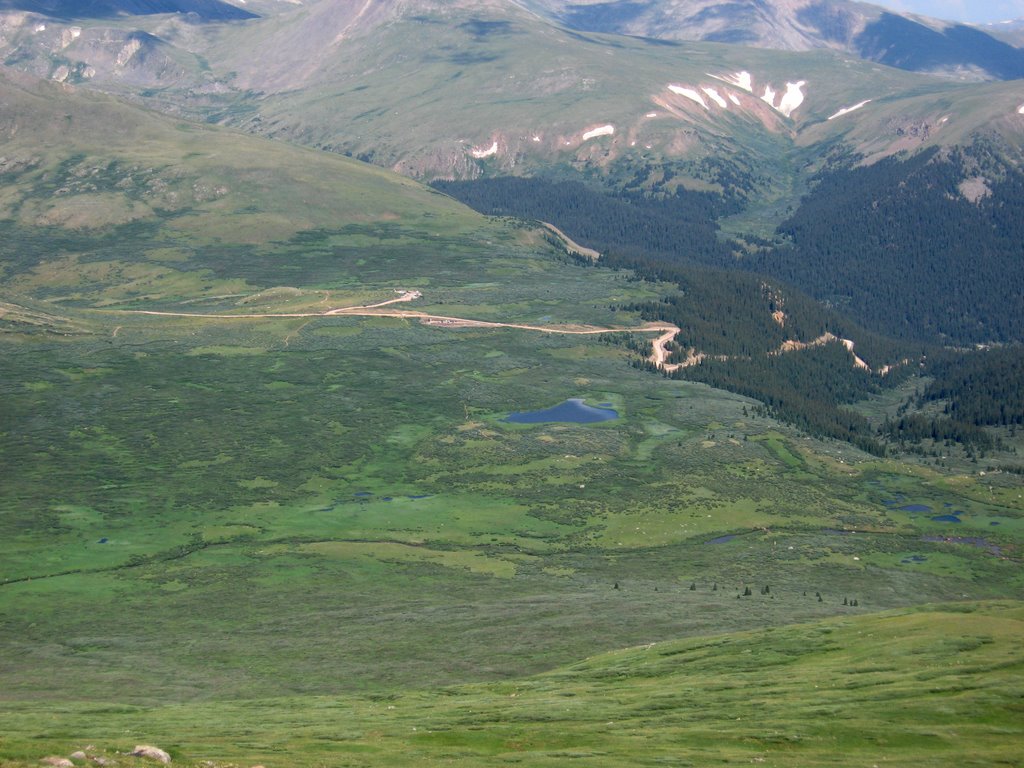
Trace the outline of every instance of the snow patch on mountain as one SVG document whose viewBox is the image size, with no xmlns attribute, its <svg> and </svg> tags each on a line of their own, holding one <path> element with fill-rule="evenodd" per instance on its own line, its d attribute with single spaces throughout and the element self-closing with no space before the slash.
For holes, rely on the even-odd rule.
<svg viewBox="0 0 1024 768">
<path fill-rule="evenodd" d="M 487 149 L 480 149 L 474 148 L 470 151 L 472 156 L 477 159 L 483 159 L 497 154 L 498 150 L 498 142 L 496 141 Z"/>
<path fill-rule="evenodd" d="M 718 104 L 723 109 L 728 107 L 728 104 L 715 88 L 703 87 L 701 90 L 710 98 Z"/>
<path fill-rule="evenodd" d="M 615 130 L 613 125 L 606 125 L 591 130 L 584 133 L 582 137 L 583 141 L 602 136 L 613 135 Z"/>
<path fill-rule="evenodd" d="M 1022 105 L 1018 110 L 1018 114 L 1020 114 L 1024 115 L 1024 105 Z"/>
<path fill-rule="evenodd" d="M 737 73 L 729 75 L 713 75 L 709 74 L 709 76 L 740 88 L 748 92 L 753 93 L 753 78 L 750 72 L 746 71 L 742 71 Z"/>
<path fill-rule="evenodd" d="M 796 82 L 787 82 L 786 86 L 787 90 L 781 99 L 777 110 L 787 117 L 790 117 L 795 110 L 804 102 L 805 98 L 802 88 L 806 85 L 806 81 L 800 80 Z"/>
<path fill-rule="evenodd" d="M 855 105 L 838 110 L 837 112 L 828 118 L 829 121 L 833 120 L 860 109 L 872 101 L 870 98 Z"/>
<path fill-rule="evenodd" d="M 699 104 L 706 109 L 709 109 L 708 105 L 700 93 L 693 89 L 687 88 L 680 86 L 669 84 L 668 89 L 675 94 L 683 96 Z"/>
<path fill-rule="evenodd" d="M 780 94 L 771 84 L 764 85 L 763 94 L 759 98 L 788 119 L 804 103 L 806 96 L 803 89 L 808 84 L 804 79 L 786 83 L 785 91 Z M 707 110 L 711 110 L 711 102 L 723 109 L 728 109 L 730 100 L 735 106 L 743 106 L 741 99 L 731 91 L 709 86 L 690 87 L 671 83 L 668 88 L 671 92 L 689 99 L 702 106 Z M 745 71 L 734 75 L 710 75 L 708 76 L 754 93 L 754 78 L 750 73 Z"/>
</svg>

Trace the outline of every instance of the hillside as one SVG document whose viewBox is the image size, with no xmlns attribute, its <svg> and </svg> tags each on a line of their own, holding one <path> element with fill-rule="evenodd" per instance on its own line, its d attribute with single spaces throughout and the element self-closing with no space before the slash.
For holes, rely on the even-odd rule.
<svg viewBox="0 0 1024 768">
<path fill-rule="evenodd" d="M 927 144 L 948 145 L 1000 121 L 998 132 L 1012 147 L 1021 144 L 1022 121 L 1014 118 L 1021 101 L 1016 88 L 992 89 L 985 103 L 958 110 L 957 104 L 974 96 L 972 87 L 856 61 L 830 48 L 801 53 L 579 32 L 558 25 L 509 1 L 481 0 L 358 3 L 350 0 L 268 8 L 259 19 L 191 25 L 180 14 L 69 22 L 22 13 L 6 15 L 0 49 L 7 65 L 44 77 L 132 95 L 164 111 L 232 124 L 248 131 L 363 158 L 416 177 L 470 178 L 498 173 L 530 174 L 554 166 L 603 177 L 632 173 L 644 165 L 682 165 L 690 184 L 706 183 L 695 167 L 708 158 L 753 176 L 777 178 L 781 188 L 800 182 L 797 169 L 839 148 L 869 157 L 916 149 L 906 132 L 929 125 Z M 890 51 L 882 37 L 873 43 Z M 855 140 L 854 126 L 866 136 Z"/>
<path fill-rule="evenodd" d="M 755 762 L 778 766 L 857 766 L 882 762 L 894 766 L 979 766 L 1015 762 L 1022 734 L 1018 691 L 1022 672 L 1018 646 L 1023 614 L 1018 602 L 934 606 L 867 617 L 848 617 L 765 631 L 648 644 L 588 659 L 537 677 L 513 679 L 496 684 L 401 691 L 385 698 L 350 695 L 136 707 L 66 704 L 59 730 L 38 724 L 51 716 L 47 706 L 25 701 L 0 714 L 8 766 L 35 765 L 42 754 L 68 754 L 83 746 L 91 756 L 105 757 L 143 740 L 169 747 L 176 765 L 268 764 L 306 766 L 358 760 L 359 765 L 432 764 L 487 766 L 516 762 L 536 766 L 559 765 L 573 758 L 594 766 L 639 766 L 665 763 Z"/>
<path fill-rule="evenodd" d="M 106 97 L 71 91 L 58 85 L 2 76 L 0 80 L 3 194 L 0 200 L 3 289 L 31 296 L 95 306 L 163 303 L 291 285 L 297 273 L 303 281 L 346 280 L 353 286 L 421 277 L 414 261 L 425 242 L 438 259 L 458 260 L 487 241 L 507 241 L 514 251 L 516 234 L 411 181 L 359 162 L 223 131 L 175 122 Z M 364 258 L 371 251 L 379 257 L 371 267 Z"/>
</svg>

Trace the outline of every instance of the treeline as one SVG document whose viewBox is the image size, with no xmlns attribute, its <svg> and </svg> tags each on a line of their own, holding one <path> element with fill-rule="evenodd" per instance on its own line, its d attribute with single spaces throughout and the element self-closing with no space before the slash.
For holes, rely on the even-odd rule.
<svg viewBox="0 0 1024 768">
<path fill-rule="evenodd" d="M 818 177 L 797 211 L 778 228 L 780 234 L 791 239 L 792 245 L 763 250 L 743 262 L 746 268 L 778 277 L 843 310 L 874 330 L 890 336 L 944 343 L 968 343 L 1024 339 L 1024 262 L 1021 245 L 1024 240 L 1024 174 L 1001 159 L 997 152 L 981 141 L 968 148 L 940 153 L 937 148 L 906 159 L 890 158 L 866 167 L 830 171 Z"/>
<path fill-rule="evenodd" d="M 923 354 L 928 346 L 891 340 L 863 328 L 797 290 L 776 280 L 748 273 L 718 269 L 683 263 L 667 263 L 656 258 L 627 257 L 614 251 L 605 254 L 600 263 L 606 267 L 630 269 L 641 279 L 674 283 L 680 291 L 657 301 L 627 304 L 625 308 L 640 313 L 645 320 L 672 322 L 682 330 L 675 341 L 682 355 L 691 347 L 711 355 L 758 355 L 776 351 L 788 340 L 812 341 L 829 332 L 838 337 L 855 341 L 857 355 L 875 369 L 898 360 Z"/>
<path fill-rule="evenodd" d="M 510 216 L 553 223 L 573 239 L 602 252 L 615 251 L 627 257 L 647 257 L 674 262 L 686 260 L 707 263 L 727 263 L 732 257 L 732 248 L 718 238 L 717 218 L 735 210 L 736 204 L 713 194 L 681 190 L 661 196 L 648 196 L 636 191 L 601 192 L 576 181 L 554 181 L 541 178 L 498 177 L 471 181 L 436 181 L 431 185 L 478 211 L 489 215 Z"/>
<path fill-rule="evenodd" d="M 671 322 L 681 329 L 674 343 L 674 351 L 668 362 L 681 362 L 692 349 L 705 354 L 700 363 L 677 369 L 671 377 L 702 382 L 762 401 L 772 416 L 793 424 L 813 435 L 846 440 L 873 454 L 884 455 L 885 448 L 867 419 L 842 406 L 861 400 L 901 380 L 907 373 L 906 367 L 884 378 L 856 367 L 853 355 L 839 340 L 794 352 L 780 352 L 785 340 L 811 341 L 829 332 L 838 337 L 855 339 L 857 354 L 873 367 L 920 352 L 860 328 L 796 291 L 757 275 L 641 259 L 626 259 L 612 252 L 603 259 L 606 266 L 629 268 L 643 279 L 674 282 L 680 291 L 657 301 L 630 304 L 624 308 L 639 312 L 645 320 Z"/>
<path fill-rule="evenodd" d="M 932 414 L 912 413 L 893 420 L 888 418 L 880 429 L 881 434 L 889 441 L 904 449 L 909 445 L 914 446 L 928 440 L 947 444 L 955 443 L 965 446 L 970 451 L 977 448 L 983 453 L 999 446 L 998 440 L 981 427 L 946 417 Z"/>
<path fill-rule="evenodd" d="M 551 222 L 575 239 L 604 253 L 598 266 L 632 270 L 639 279 L 674 283 L 680 290 L 657 300 L 622 306 L 647 320 L 671 322 L 681 329 L 667 362 L 683 362 L 693 350 L 704 355 L 701 363 L 680 369 L 674 376 L 700 381 L 760 400 L 770 413 L 815 435 L 845 440 L 878 455 L 891 443 L 903 448 L 927 440 L 953 441 L 984 450 L 994 446 L 986 425 L 1019 423 L 1022 378 L 1013 356 L 945 355 L 929 342 L 945 338 L 1018 337 L 1024 333 L 1024 267 L 1018 253 L 1024 234 L 1024 178 L 981 145 L 942 157 L 931 151 L 907 160 L 888 160 L 867 168 L 824 172 L 797 212 L 779 229 L 793 244 L 780 246 L 765 243 L 759 254 L 737 259 L 738 246 L 720 240 L 714 218 L 734 210 L 735 199 L 684 191 L 649 198 L 634 190 L 603 193 L 579 182 L 508 178 L 435 183 L 436 187 L 482 212 Z M 936 383 L 879 430 L 846 406 L 896 384 L 916 372 L 923 357 Z M 855 353 L 875 371 L 902 361 L 886 377 L 855 367 L 852 353 L 838 341 L 790 354 L 777 354 L 786 340 L 812 341 L 827 333 L 856 342 Z M 970 203 L 959 188 L 968 170 L 984 177 L 992 195 Z M 949 400 L 945 414 L 920 411 L 930 400 Z"/>
<path fill-rule="evenodd" d="M 852 354 L 839 342 L 791 354 L 776 354 L 787 340 L 811 341 L 827 333 L 856 340 L 858 354 L 874 368 L 919 352 L 860 328 L 809 297 L 773 279 L 735 269 L 713 268 L 706 264 L 735 264 L 732 248 L 719 240 L 714 218 L 732 209 L 730 201 L 707 194 L 684 192 L 658 198 L 646 198 L 636 192 L 601 193 L 580 183 L 539 179 L 497 178 L 465 182 L 435 182 L 434 186 L 485 214 L 550 221 L 571 237 L 603 252 L 599 267 L 632 270 L 638 279 L 673 283 L 680 289 L 658 301 L 632 303 L 619 308 L 636 312 L 645 320 L 670 322 L 682 329 L 672 348 L 670 362 L 684 359 L 691 348 L 711 356 L 727 356 L 726 360 L 707 359 L 700 365 L 680 369 L 674 376 L 699 381 L 762 400 L 768 412 L 815 435 L 848 440 L 876 454 L 885 451 L 865 419 L 839 406 L 861 399 L 897 378 L 882 379 L 855 368 Z"/>
<path fill-rule="evenodd" d="M 976 426 L 1018 426 L 1024 424 L 1024 347 L 1016 345 L 961 353 L 948 352 L 938 356 L 928 364 L 927 373 L 935 378 L 918 397 L 918 405 L 936 401 L 947 401 L 943 412 L 954 420 Z"/>
<path fill-rule="evenodd" d="M 885 445 L 877 438 L 875 430 L 863 416 L 842 406 L 866 398 L 880 389 L 878 380 L 866 371 L 854 369 L 851 354 L 839 343 L 830 343 L 796 352 L 726 360 L 705 359 L 700 364 L 678 370 L 671 376 L 704 383 L 761 400 L 770 415 L 792 424 L 810 434 L 843 440 L 875 455 L 885 455 Z"/>
<path fill-rule="evenodd" d="M 1003 159 L 998 149 L 979 139 L 970 147 L 941 151 L 935 148 L 907 158 L 893 157 L 865 167 L 826 169 L 813 179 L 813 188 L 793 214 L 779 226 L 775 242 L 750 240 L 757 248 L 743 256 L 739 245 L 720 239 L 716 219 L 736 211 L 742 203 L 741 194 L 721 195 L 683 190 L 652 196 L 634 188 L 602 191 L 579 182 L 505 177 L 465 182 L 436 182 L 434 186 L 484 213 L 550 221 L 574 238 L 603 252 L 614 251 L 622 257 L 708 265 L 772 276 L 800 289 L 882 335 L 943 345 L 1024 339 L 1024 264 L 1020 245 L 1024 240 L 1024 174 Z"/>
<path fill-rule="evenodd" d="M 1000 447 L 999 442 L 985 427 L 1009 427 L 1012 431 L 1024 423 L 1024 346 L 1007 347 L 966 352 L 944 351 L 928 361 L 927 373 L 934 377 L 933 381 L 901 407 L 896 419 L 886 421 L 883 430 L 887 437 L 901 444 L 915 444 L 927 440 L 958 443 L 983 452 Z M 930 403 L 943 402 L 942 414 L 922 412 Z"/>
</svg>

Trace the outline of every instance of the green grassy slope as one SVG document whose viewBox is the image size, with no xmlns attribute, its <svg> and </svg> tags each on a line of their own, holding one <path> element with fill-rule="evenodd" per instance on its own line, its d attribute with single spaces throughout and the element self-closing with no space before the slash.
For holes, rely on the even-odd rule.
<svg viewBox="0 0 1024 768">
<path fill-rule="evenodd" d="M 1 759 L 33 760 L 80 737 L 93 744 L 113 728 L 154 739 L 170 732 L 122 716 L 171 723 L 182 713 L 228 728 L 180 742 L 185 758 L 206 738 L 237 746 L 208 754 L 261 760 L 286 726 L 260 725 L 258 700 L 303 720 L 329 696 L 380 702 L 414 689 L 519 679 L 617 648 L 955 599 L 1020 599 L 1024 503 L 1016 476 L 937 473 L 807 438 L 751 413 L 749 399 L 632 369 L 633 352 L 598 338 L 509 329 L 427 326 L 403 317 L 160 317 L 128 311 L 143 308 L 234 315 L 361 304 L 393 298 L 398 287 L 424 291 L 412 308 L 501 321 L 633 327 L 639 318 L 611 307 L 656 298 L 671 290 L 620 272 L 579 267 L 514 223 L 487 220 L 412 182 L 349 161 L 161 119 L 126 106 L 7 83 L 4 98 L 18 107 L 5 178 L 0 318 L 0 465 L 8 469 L 0 486 L 0 659 Z M 503 420 L 510 412 L 552 406 L 572 396 L 616 407 L 621 418 L 596 425 L 516 425 Z M 331 762 L 334 741 L 317 732 L 308 763 Z M 932 519 L 949 509 L 961 523 Z M 71 128 L 46 127 L 68 114 Z M 119 209 L 138 218 L 112 221 Z"/>
<path fill-rule="evenodd" d="M 273 766 L 507 765 L 554 766 L 573 760 L 592 766 L 759 764 L 778 766 L 982 766 L 1019 764 L 1022 741 L 1020 686 L 1023 669 L 1018 647 L 1024 613 L 1019 603 L 983 603 L 933 607 L 866 617 L 847 617 L 778 629 L 647 645 L 596 657 L 544 675 L 496 684 L 401 692 L 385 697 L 340 696 L 134 707 L 68 701 L 57 705 L 28 702 L 5 708 L 0 750 L 11 766 L 30 765 L 46 754 L 67 754 L 90 743 L 92 755 L 110 755 L 142 741 L 163 745 L 180 765 L 263 764 Z"/>
<path fill-rule="evenodd" d="M 2 341 L 5 361 L 0 449 L 4 466 L 14 467 L 0 490 L 0 634 L 3 689 L 8 697 L 116 696 L 146 701 L 383 689 L 504 677 L 543 670 L 594 652 L 641 642 L 832 615 L 850 598 L 864 611 L 958 597 L 1016 597 L 1021 594 L 1020 545 L 1024 530 L 1019 482 L 1009 476 L 948 476 L 866 457 L 851 448 L 808 441 L 746 412 L 750 401 L 694 384 L 666 380 L 628 367 L 628 352 L 588 338 L 558 337 L 524 331 L 423 327 L 405 320 L 344 318 L 209 321 L 80 312 L 101 328 L 89 335 L 51 340 L 16 334 Z M 502 420 L 510 411 L 548 407 L 570 397 L 612 403 L 623 416 L 600 425 L 512 425 Z M 604 289 L 633 290 L 622 274 Z M 931 519 L 946 511 L 959 513 L 960 524 Z M 563 297 L 551 297 L 550 313 L 564 312 Z"/>
<path fill-rule="evenodd" d="M 468 254 L 488 251 L 497 258 L 530 253 L 532 236 L 489 222 L 457 203 L 410 181 L 362 163 L 234 133 L 174 122 L 105 97 L 63 91 L 58 85 L 2 78 L 0 90 L 5 106 L 0 228 L 3 232 L 3 277 L 4 289 L 31 296 L 88 304 L 166 303 L 205 296 L 252 293 L 272 286 L 362 286 L 414 280 L 424 274 L 418 263 L 429 251 L 434 273 L 461 266 Z M 371 252 L 376 256 L 371 267 L 365 259 Z"/>
</svg>

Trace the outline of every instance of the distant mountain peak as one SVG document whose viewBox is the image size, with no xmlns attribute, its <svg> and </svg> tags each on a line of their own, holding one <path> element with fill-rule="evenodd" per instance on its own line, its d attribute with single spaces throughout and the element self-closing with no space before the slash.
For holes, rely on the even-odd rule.
<svg viewBox="0 0 1024 768">
<path fill-rule="evenodd" d="M 1024 77 L 1024 51 L 1014 46 L 1013 31 L 1024 28 L 1021 22 L 1009 22 L 997 37 L 991 25 L 984 28 L 916 15 L 900 14 L 871 4 L 846 0 L 734 0 L 724 3 L 713 0 L 643 0 L 572 2 L 565 0 L 513 0 L 520 5 L 576 30 L 622 34 L 661 39 L 728 43 L 768 49 L 795 51 L 835 49 L 902 69 L 955 76 L 962 79 L 1016 79 Z"/>
<path fill-rule="evenodd" d="M 222 0 L 0 0 L 0 11 L 24 11 L 59 19 L 93 19 L 164 14 L 193 14 L 203 21 L 225 21 L 257 18 L 254 13 Z"/>
</svg>

